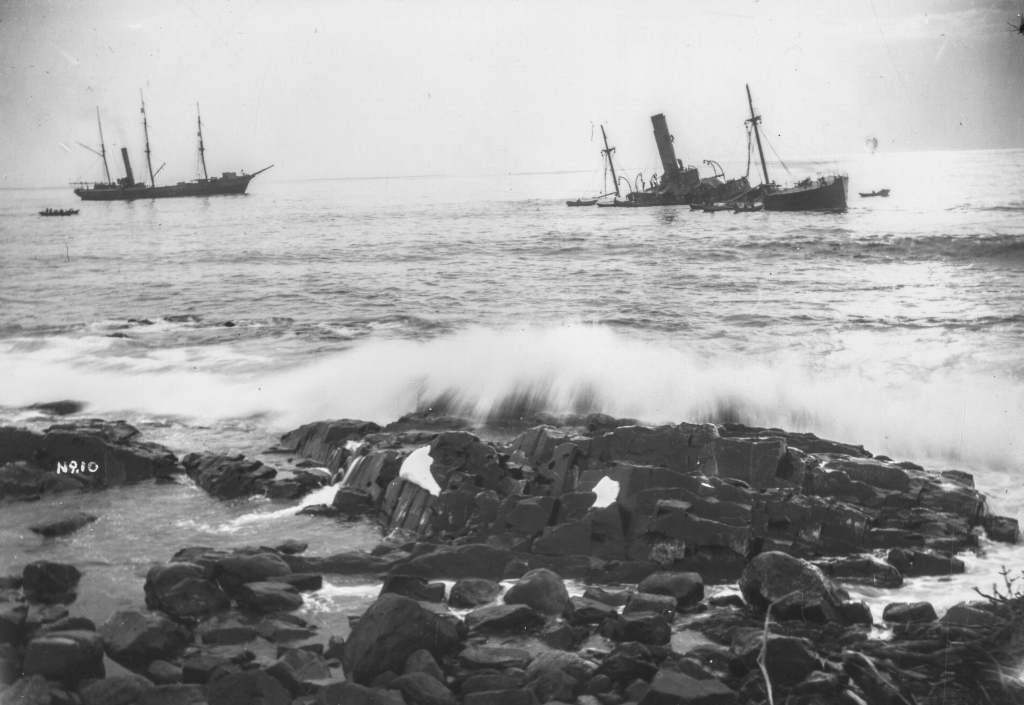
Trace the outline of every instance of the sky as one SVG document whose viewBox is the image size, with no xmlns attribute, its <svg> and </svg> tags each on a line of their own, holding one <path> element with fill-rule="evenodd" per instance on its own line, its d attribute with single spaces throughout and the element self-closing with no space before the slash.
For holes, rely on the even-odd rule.
<svg viewBox="0 0 1024 705">
<path fill-rule="evenodd" d="M 0 0 L 0 187 L 60 186 L 74 180 L 102 180 L 101 161 L 78 143 L 99 150 L 98 107 L 113 177 L 124 175 L 118 150 L 128 147 L 136 176 L 145 171 L 139 90 L 146 101 L 152 158 L 158 185 L 197 177 L 196 110 L 200 105 L 209 173 L 274 168 L 266 177 L 276 180 L 435 175 L 478 175 L 589 170 L 601 167 L 599 126 L 604 124 L 620 164 L 633 170 L 661 170 L 649 117 L 664 112 L 683 163 L 745 162 L 747 103 L 744 85 L 748 83 L 771 145 L 783 159 L 827 160 L 864 150 L 865 138 L 875 137 L 884 152 L 1024 148 L 1024 37 L 1006 23 L 1020 23 L 1024 0 L 994 2 L 854 0 L 827 3 L 777 0 L 732 0 L 708 2 L 522 2 L 500 1 L 285 2 L 274 0 L 83 2 Z"/>
</svg>

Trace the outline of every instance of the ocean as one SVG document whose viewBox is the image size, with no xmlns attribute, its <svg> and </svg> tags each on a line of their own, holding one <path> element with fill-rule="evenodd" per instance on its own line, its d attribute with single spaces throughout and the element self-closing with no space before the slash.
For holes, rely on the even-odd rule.
<svg viewBox="0 0 1024 705">
<path fill-rule="evenodd" d="M 482 422 L 542 412 L 602 412 L 645 422 L 732 421 L 810 432 L 933 469 L 971 471 L 996 512 L 1024 519 L 1024 218 L 1024 150 L 855 155 L 832 164 L 850 173 L 850 209 L 844 213 L 700 213 L 681 206 L 640 209 L 567 208 L 564 201 L 585 195 L 588 173 L 279 182 L 258 177 L 247 196 L 81 204 L 68 188 L 0 190 L 0 424 L 43 428 L 54 422 L 27 405 L 71 398 L 87 404 L 80 416 L 126 420 L 179 455 L 201 450 L 260 456 L 284 431 L 314 420 L 348 417 L 386 423 L 417 409 L 436 408 Z M 102 613 L 141 602 L 145 571 L 184 545 L 238 546 L 296 537 L 319 553 L 371 547 L 379 538 L 373 526 L 294 516 L 295 506 L 261 499 L 221 504 L 189 484 L 129 488 L 6 506 L 0 514 L 0 575 L 42 558 L 75 560 L 85 572 L 78 609 Z M 857 589 L 879 616 L 886 601 L 930 599 L 940 611 L 1021 564 L 1021 550 L 984 542 L 963 577 L 911 579 L 898 593 Z M 331 628 L 344 628 L 333 616 L 369 603 L 378 588 L 357 580 L 334 579 L 308 603 Z M 101 520 L 66 539 L 44 542 L 24 527 L 56 505 L 100 514 Z M 35 214 L 45 208 L 80 208 L 79 216 L 43 219 Z M 890 198 L 858 198 L 858 194 L 890 187 Z M 790 164 L 797 178 L 814 172 L 814 164 Z"/>
</svg>

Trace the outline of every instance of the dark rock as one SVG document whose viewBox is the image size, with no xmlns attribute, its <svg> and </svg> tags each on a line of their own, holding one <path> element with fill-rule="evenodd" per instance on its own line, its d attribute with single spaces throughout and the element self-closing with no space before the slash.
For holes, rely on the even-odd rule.
<svg viewBox="0 0 1024 705">
<path fill-rule="evenodd" d="M 554 702 L 567 702 L 573 700 L 573 692 L 580 682 L 565 672 L 556 670 L 542 672 L 533 679 L 529 679 L 526 688 L 533 692 L 539 702 L 545 703 Z"/>
<path fill-rule="evenodd" d="M 377 599 L 360 619 L 353 629 L 346 645 L 346 657 L 349 663 L 346 671 L 356 682 L 367 683 L 384 671 L 400 669 L 411 654 L 421 649 L 426 649 L 436 656 L 441 656 L 455 648 L 460 641 L 457 628 L 453 622 L 426 609 L 414 600 L 393 594 L 385 594 Z"/>
<path fill-rule="evenodd" d="M 528 605 L 492 605 L 479 608 L 467 614 L 465 620 L 468 627 L 473 631 L 486 632 L 518 632 L 541 626 L 544 622 L 544 617 Z"/>
<path fill-rule="evenodd" d="M 743 608 L 746 604 L 740 595 L 730 593 L 711 597 L 706 600 L 707 604 L 713 607 L 732 607 Z"/>
<path fill-rule="evenodd" d="M 870 705 L 910 705 L 910 701 L 906 700 L 888 677 L 880 672 L 871 659 L 860 653 L 848 651 L 842 653 L 843 661 L 843 669 L 850 678 L 865 694 Z"/>
<path fill-rule="evenodd" d="M 504 569 L 508 562 L 517 556 L 513 552 L 481 544 L 468 544 L 459 546 L 442 546 L 429 553 L 417 556 L 398 565 L 402 575 L 415 575 L 429 579 L 445 578 L 455 580 L 465 578 L 483 578 L 495 580 L 504 580 Z"/>
<path fill-rule="evenodd" d="M 281 682 L 293 695 L 306 694 L 312 693 L 319 689 L 316 681 L 323 681 L 332 677 L 331 671 L 326 662 L 321 656 L 308 650 L 295 648 L 285 650 L 278 660 L 266 669 L 267 673 Z"/>
<path fill-rule="evenodd" d="M 49 680 L 72 681 L 88 678 L 104 678 L 102 638 L 96 632 L 82 631 L 50 632 L 33 638 L 26 647 L 23 665 L 24 675 L 41 675 Z"/>
<path fill-rule="evenodd" d="M 446 586 L 442 583 L 428 583 L 426 579 L 410 576 L 392 575 L 385 578 L 380 594 L 392 593 L 405 596 L 418 601 L 439 603 L 444 601 Z"/>
<path fill-rule="evenodd" d="M 658 572 L 647 577 L 639 583 L 638 588 L 640 592 L 662 595 L 668 595 L 675 598 L 680 609 L 699 603 L 704 598 L 704 584 L 700 574 L 693 572 Z"/>
<path fill-rule="evenodd" d="M 649 649 L 641 643 L 635 642 L 628 642 L 617 645 L 613 648 L 600 664 L 598 672 L 610 678 L 613 682 L 623 684 L 632 682 L 637 679 L 649 681 L 654 677 L 658 670 Z"/>
<path fill-rule="evenodd" d="M 573 625 L 598 624 L 604 620 L 617 618 L 618 612 L 614 607 L 585 597 L 572 597 L 566 605 L 565 616 Z"/>
<path fill-rule="evenodd" d="M 238 617 L 232 614 L 215 616 L 199 624 L 196 629 L 196 634 L 204 644 L 241 644 L 254 640 L 258 633 L 256 628 L 249 624 L 243 624 Z"/>
<path fill-rule="evenodd" d="M 589 681 L 595 675 L 596 669 L 595 665 L 575 653 L 562 651 L 546 651 L 536 655 L 526 668 L 525 678 L 527 683 L 532 682 L 545 673 L 556 672 L 563 672 L 569 675 L 579 682 Z"/>
<path fill-rule="evenodd" d="M 620 607 L 625 605 L 631 593 L 629 590 L 614 591 L 610 591 L 597 587 L 589 587 L 583 592 L 583 597 L 592 600 L 614 607 Z"/>
<path fill-rule="evenodd" d="M 732 705 L 736 702 L 737 694 L 718 679 L 699 680 L 680 672 L 667 669 L 659 670 L 651 683 L 650 689 L 641 701 L 639 705 Z"/>
<path fill-rule="evenodd" d="M 508 690 L 474 692 L 465 696 L 464 705 L 537 705 L 538 702 L 532 690 Z"/>
<path fill-rule="evenodd" d="M 275 643 L 294 641 L 311 638 L 316 634 L 315 630 L 308 626 L 302 626 L 282 620 L 287 615 L 280 613 L 275 613 L 271 619 L 263 619 L 256 626 L 257 633 L 263 638 Z"/>
<path fill-rule="evenodd" d="M 608 692 L 612 690 L 613 686 L 612 680 L 606 675 L 602 674 L 598 674 L 581 684 L 579 691 L 581 695 L 595 695 Z"/>
<path fill-rule="evenodd" d="M 373 689 L 352 683 L 340 683 L 327 686 L 318 693 L 316 701 L 317 705 L 408 705 L 398 691 Z"/>
<path fill-rule="evenodd" d="M 752 630 L 738 635 L 732 646 L 732 651 L 741 659 L 748 669 L 753 670 L 758 668 L 757 660 L 764 647 L 765 655 L 765 666 L 773 684 L 786 684 L 801 681 L 811 673 L 821 668 L 821 663 L 812 650 L 811 644 L 808 640 L 795 637 L 769 633 L 766 648 L 763 632 Z"/>
<path fill-rule="evenodd" d="M 25 619 L 25 629 L 30 632 L 36 632 L 41 626 L 52 624 L 68 617 L 69 611 L 62 605 L 58 605 L 37 604 L 31 606 Z M 0 603 L 0 614 L 2 614 L 3 603 Z"/>
<path fill-rule="evenodd" d="M 208 692 L 208 705 L 249 705 L 256 701 L 262 705 L 291 705 L 292 699 L 286 689 L 276 679 L 261 671 L 247 671 L 228 675 L 211 683 Z"/>
<path fill-rule="evenodd" d="M 0 700 L 6 705 L 50 705 L 51 697 L 46 679 L 40 675 L 30 675 L 17 680 L 8 688 L 0 693 Z M 12 681 L 2 681 L 7 683 Z"/>
<path fill-rule="evenodd" d="M 214 576 L 222 589 L 232 598 L 236 597 L 241 587 L 247 583 L 264 582 L 270 578 L 283 576 L 291 574 L 292 570 L 287 562 L 278 554 L 270 553 L 258 553 L 260 554 L 230 556 L 217 561 L 214 571 Z"/>
<path fill-rule="evenodd" d="M 474 693 L 490 691 L 500 691 L 521 688 L 525 680 L 520 674 L 512 675 L 508 673 L 496 673 L 491 671 L 470 675 L 463 682 L 460 689 L 461 694 L 465 696 Z"/>
<path fill-rule="evenodd" d="M 286 612 L 298 609 L 303 606 L 303 598 L 294 587 L 285 583 L 261 582 L 244 583 L 237 591 L 236 598 L 240 606 L 255 612 L 263 613 L 278 612 Z"/>
<path fill-rule="evenodd" d="M 182 620 L 192 620 L 199 619 L 226 609 L 230 606 L 230 601 L 226 594 L 214 583 L 202 578 L 185 578 L 161 592 L 155 606 L 172 618 Z"/>
<path fill-rule="evenodd" d="M 23 572 L 23 588 L 28 598 L 32 601 L 39 602 L 68 604 L 75 599 L 74 589 L 81 577 L 81 573 L 74 565 L 42 561 L 37 561 L 27 565 Z"/>
<path fill-rule="evenodd" d="M 33 532 L 47 538 L 63 536 L 73 533 L 92 522 L 96 521 L 98 517 L 81 512 L 75 512 L 59 518 L 30 526 L 29 529 Z"/>
<path fill-rule="evenodd" d="M 623 609 L 623 614 L 638 612 L 655 612 L 661 615 L 670 623 L 675 617 L 677 603 L 675 597 L 668 595 L 657 595 L 644 592 L 633 593 Z"/>
<path fill-rule="evenodd" d="M 344 514 L 351 516 L 357 516 L 370 513 L 374 510 L 373 500 L 370 494 L 364 490 L 348 487 L 340 487 L 336 493 L 331 504 L 332 508 Z"/>
<path fill-rule="evenodd" d="M 307 573 L 293 573 L 289 575 L 271 577 L 266 582 L 278 582 L 290 585 L 300 592 L 307 592 L 320 590 L 323 585 L 323 576 L 319 574 Z"/>
<path fill-rule="evenodd" d="M 568 624 L 563 622 L 556 622 L 547 625 L 539 632 L 538 637 L 542 642 L 555 649 L 566 650 L 570 649 L 575 641 L 577 640 L 579 628 L 575 629 Z"/>
<path fill-rule="evenodd" d="M 143 671 L 153 660 L 173 660 L 191 640 L 191 636 L 187 630 L 177 625 L 165 617 L 152 613 L 129 610 L 115 612 L 101 628 L 103 649 L 110 658 L 126 668 Z"/>
<path fill-rule="evenodd" d="M 561 578 L 553 572 L 543 568 L 530 570 L 505 593 L 504 600 L 506 604 L 525 604 L 543 614 L 560 615 L 564 612 L 569 599 L 568 593 Z"/>
<path fill-rule="evenodd" d="M 661 645 L 668 644 L 671 639 L 671 630 L 669 624 L 663 616 L 655 612 L 636 612 L 618 616 L 616 632 L 616 638 L 622 641 L 634 641 L 648 645 Z"/>
<path fill-rule="evenodd" d="M 445 683 L 445 675 L 443 671 L 432 654 L 426 649 L 420 649 L 409 656 L 406 661 L 403 668 L 402 673 L 405 674 L 417 672 L 425 673 L 442 683 Z"/>
<path fill-rule="evenodd" d="M 207 705 L 206 696 L 203 689 L 199 685 L 166 684 L 144 692 L 138 701 L 137 705 Z"/>
<path fill-rule="evenodd" d="M 92 631 L 96 631 L 96 626 L 90 619 L 80 616 L 67 616 L 54 622 L 41 624 L 36 630 L 35 635 L 57 631 L 75 631 L 79 630 Z"/>
<path fill-rule="evenodd" d="M 282 558 L 294 573 L 310 573 L 340 575 L 364 575 L 378 574 L 389 570 L 394 564 L 394 559 L 382 558 L 370 554 L 357 551 L 351 551 L 324 557 L 312 557 L 293 555 L 283 555 Z"/>
<path fill-rule="evenodd" d="M 183 672 L 181 667 L 162 660 L 154 660 L 146 670 L 145 674 L 150 681 L 159 686 L 164 685 L 183 683 Z"/>
<path fill-rule="evenodd" d="M 414 672 L 397 677 L 389 684 L 389 688 L 399 690 L 408 705 L 456 705 L 456 698 L 447 687 L 432 677 L 423 672 Z"/>
<path fill-rule="evenodd" d="M 739 586 L 747 603 L 759 610 L 765 610 L 772 604 L 772 615 L 781 619 L 801 619 L 817 622 L 837 621 L 844 622 L 838 606 L 850 598 L 847 592 L 830 581 L 821 570 L 808 562 L 781 552 L 765 552 L 751 560 L 740 579 Z"/>
<path fill-rule="evenodd" d="M 900 548 L 892 548 L 887 555 L 886 561 L 897 568 L 904 577 L 915 577 L 937 575 L 963 574 L 965 567 L 963 560 L 950 556 L 945 556 L 927 551 L 908 550 Z"/>
<path fill-rule="evenodd" d="M 884 621 L 901 623 L 910 622 L 932 622 L 938 619 L 935 609 L 929 602 L 918 602 L 916 603 L 890 603 L 884 609 L 882 617 Z"/>
<path fill-rule="evenodd" d="M 37 497 L 43 492 L 43 483 L 46 473 L 41 469 L 25 461 L 20 461 L 11 463 L 0 464 L 0 497 L 20 499 Z"/>
<path fill-rule="evenodd" d="M 231 666 L 233 662 L 230 656 L 222 654 L 198 652 L 183 661 L 182 668 L 182 674 L 183 682 L 187 684 L 205 684 L 211 681 L 215 672 L 224 667 Z"/>
<path fill-rule="evenodd" d="M 627 686 L 623 691 L 623 697 L 632 702 L 640 702 L 650 689 L 650 685 L 642 681 L 638 680 Z"/>
<path fill-rule="evenodd" d="M 83 705 L 130 705 L 138 701 L 142 694 L 155 688 L 154 684 L 147 679 L 137 675 L 127 675 L 123 676 L 113 676 L 81 688 L 79 692 Z"/>
<path fill-rule="evenodd" d="M 979 608 L 968 603 L 960 603 L 949 608 L 944 616 L 940 620 L 942 624 L 967 627 L 992 626 L 1001 624 L 1003 620 L 991 612 Z"/>
<path fill-rule="evenodd" d="M 272 480 L 276 477 L 277 471 L 256 460 L 246 460 L 242 455 L 228 456 L 209 453 L 196 454 L 192 452 L 181 460 L 189 477 L 210 495 L 222 500 L 229 500 L 264 493 Z"/>
<path fill-rule="evenodd" d="M 455 582 L 450 591 L 448 601 L 449 606 L 455 608 L 470 608 L 489 603 L 496 599 L 503 589 L 500 584 L 492 580 L 467 578 Z"/>
<path fill-rule="evenodd" d="M 826 559 L 812 562 L 818 567 L 829 577 L 839 582 L 868 585 L 880 588 L 893 589 L 903 586 L 903 577 L 899 570 L 891 564 L 871 556 L 855 556 Z"/>
<path fill-rule="evenodd" d="M 517 502 L 510 510 L 505 518 L 507 527 L 528 535 L 538 533 L 551 523 L 557 500 L 553 497 L 529 497 Z"/>
<path fill-rule="evenodd" d="M 304 553 L 308 547 L 308 543 L 299 541 L 293 539 L 289 539 L 274 548 L 275 550 L 284 554 L 292 555 Z"/>
<path fill-rule="evenodd" d="M 501 670 L 512 667 L 517 668 L 524 668 L 531 660 L 531 653 L 525 650 L 510 647 L 490 646 L 469 646 L 459 653 L 458 657 L 461 664 L 467 668 L 475 669 L 490 668 Z"/>
<path fill-rule="evenodd" d="M 0 602 L 0 644 L 20 642 L 26 633 L 26 621 L 29 609 L 29 605 L 18 602 Z"/>
<path fill-rule="evenodd" d="M 994 515 L 986 515 L 983 523 L 986 534 L 990 540 L 1008 543 L 1012 544 L 1016 544 L 1019 536 L 1019 524 L 1016 519 Z"/>
</svg>

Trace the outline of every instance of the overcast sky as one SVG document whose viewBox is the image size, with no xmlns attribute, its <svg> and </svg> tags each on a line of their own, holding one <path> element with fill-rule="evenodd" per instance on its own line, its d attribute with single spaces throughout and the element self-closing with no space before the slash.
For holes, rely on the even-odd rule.
<svg viewBox="0 0 1024 705">
<path fill-rule="evenodd" d="M 137 175 L 143 167 L 139 88 L 145 95 L 155 169 L 167 162 L 158 184 L 196 177 L 196 104 L 201 105 L 209 171 L 256 170 L 274 163 L 273 179 L 373 176 L 493 174 L 591 169 L 600 164 L 598 125 L 605 124 L 622 165 L 649 170 L 659 165 L 649 116 L 665 112 L 682 161 L 699 165 L 702 159 L 745 160 L 746 82 L 775 148 L 783 157 L 824 159 L 863 150 L 866 137 L 875 136 L 882 151 L 1024 148 L 1024 37 L 1008 31 L 1024 6 L 1022 0 L 906 2 L 855 0 L 840 3 L 737 0 L 733 2 L 289 2 L 244 0 L 156 2 L 61 2 L 1 0 L 0 13 L 0 186 L 43 186 L 102 177 L 96 158 L 76 142 L 99 148 L 95 109 L 99 107 L 109 155 L 128 146 Z M 119 158 L 110 157 L 114 177 L 123 174 Z"/>
</svg>

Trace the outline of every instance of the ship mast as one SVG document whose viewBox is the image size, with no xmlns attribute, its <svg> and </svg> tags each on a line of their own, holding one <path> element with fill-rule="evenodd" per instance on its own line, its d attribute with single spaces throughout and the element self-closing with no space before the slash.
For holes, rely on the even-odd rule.
<svg viewBox="0 0 1024 705">
<path fill-rule="evenodd" d="M 199 154 L 203 169 L 204 179 L 208 180 L 208 176 L 205 161 L 204 152 L 204 148 L 201 129 L 201 118 L 199 112 L 199 106 L 197 102 L 197 120 L 198 126 L 199 148 Z"/>
<path fill-rule="evenodd" d="M 765 185 L 770 183 L 758 129 L 758 123 L 762 120 L 760 116 L 755 115 L 752 103 L 751 94 L 749 88 L 749 83 L 746 87 L 751 114 L 751 119 L 747 121 L 753 125 L 756 140 L 761 162 L 764 175 Z"/>
<path fill-rule="evenodd" d="M 145 151 L 147 158 L 147 164 L 151 179 L 151 186 L 155 188 L 155 181 L 152 168 L 150 156 L 151 152 L 148 137 L 148 127 L 145 114 L 144 99 L 140 88 L 140 98 L 142 101 L 142 106 L 141 110 L 143 117 L 145 141 Z"/>
<path fill-rule="evenodd" d="M 620 193 L 617 178 L 611 156 L 615 148 L 609 148 L 606 134 L 603 125 L 601 125 L 602 135 L 604 140 L 605 148 L 602 152 L 602 154 L 607 156 L 609 166 L 610 166 L 613 177 L 613 185 L 614 183 L 616 197 L 620 197 Z"/>
<path fill-rule="evenodd" d="M 101 141 L 101 154 L 103 161 L 107 183 L 112 183 L 106 158 L 105 149 L 105 145 L 103 137 L 99 111 L 97 105 L 96 111 L 100 137 Z"/>
</svg>

